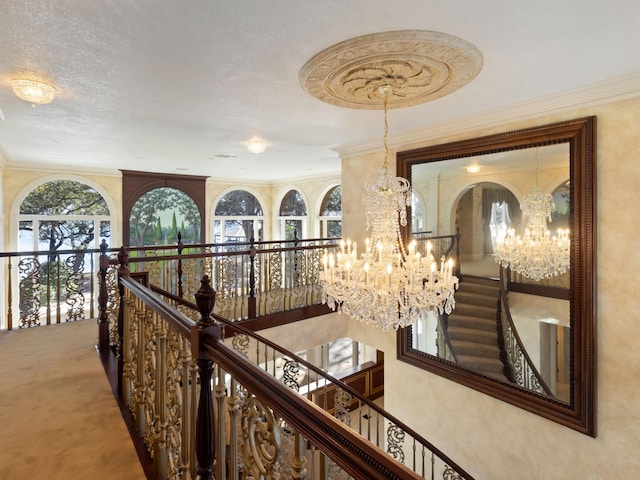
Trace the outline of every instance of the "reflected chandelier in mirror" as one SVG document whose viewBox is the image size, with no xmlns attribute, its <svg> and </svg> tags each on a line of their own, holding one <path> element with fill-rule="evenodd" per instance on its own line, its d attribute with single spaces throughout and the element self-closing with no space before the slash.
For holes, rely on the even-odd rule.
<svg viewBox="0 0 640 480">
<path fill-rule="evenodd" d="M 404 238 L 445 243 L 445 248 L 456 252 L 460 288 L 456 295 L 456 310 L 450 315 L 431 316 L 398 332 L 398 353 L 399 359 L 595 437 L 595 364 L 596 360 L 595 287 L 595 116 L 397 153 L 397 175 L 409 179 L 414 193 L 412 220 L 403 231 Z M 548 229 L 568 231 L 570 256 L 568 272 L 550 279 L 532 280 L 495 262 L 495 248 L 509 229 L 524 232 L 520 205 L 534 187 L 553 196 L 556 205 Z"/>
</svg>

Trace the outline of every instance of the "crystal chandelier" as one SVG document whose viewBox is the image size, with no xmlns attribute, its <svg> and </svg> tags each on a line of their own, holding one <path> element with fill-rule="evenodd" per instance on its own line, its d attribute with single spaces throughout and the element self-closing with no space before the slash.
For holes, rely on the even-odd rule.
<svg viewBox="0 0 640 480">
<path fill-rule="evenodd" d="M 47 83 L 40 81 L 24 78 L 15 78 L 11 80 L 12 89 L 19 98 L 32 104 L 32 105 L 41 104 L 47 104 L 52 102 L 55 98 L 56 90 L 53 86 Z"/>
<path fill-rule="evenodd" d="M 514 229 L 509 229 L 503 240 L 495 246 L 496 260 L 501 266 L 506 267 L 528 278 L 538 281 L 565 273 L 570 268 L 570 240 L 569 229 L 558 229 L 556 236 L 551 236 L 546 224 L 551 221 L 551 214 L 555 207 L 552 195 L 540 192 L 536 186 L 532 192 L 522 198 L 521 210 L 527 223 L 523 236 L 516 236 Z M 537 152 L 536 154 L 536 185 L 537 183 Z"/>
<path fill-rule="evenodd" d="M 384 98 L 384 164 L 375 181 L 365 183 L 363 200 L 367 222 L 367 228 L 371 230 L 371 237 L 366 240 L 365 251 L 359 258 L 357 244 L 349 240 L 341 242 L 339 252 L 323 256 L 323 301 L 334 310 L 343 312 L 360 321 L 374 325 L 386 331 L 391 327 L 395 329 L 411 325 L 431 312 L 450 313 L 455 306 L 454 293 L 458 285 L 458 278 L 453 275 L 453 260 L 442 257 L 439 267 L 431 254 L 431 244 L 427 243 L 427 253 L 422 257 L 416 249 L 416 241 L 412 241 L 406 250 L 402 241 L 400 227 L 407 224 L 407 208 L 411 201 L 411 190 L 407 180 L 399 177 L 392 177 L 388 167 L 387 122 L 387 100 L 392 87 L 385 85 L 379 88 Z"/>
</svg>

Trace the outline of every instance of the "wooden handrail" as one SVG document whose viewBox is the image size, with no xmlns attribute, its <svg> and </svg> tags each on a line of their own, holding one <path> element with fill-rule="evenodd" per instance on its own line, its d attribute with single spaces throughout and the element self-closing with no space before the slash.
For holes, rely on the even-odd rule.
<svg viewBox="0 0 640 480">
<path fill-rule="evenodd" d="M 356 479 L 363 480 L 388 479 L 406 480 L 423 478 L 405 466 L 395 461 L 390 457 L 381 453 L 379 449 L 319 407 L 309 402 L 260 369 L 234 350 L 214 338 L 205 342 L 205 350 L 208 356 L 247 388 L 263 402 L 274 410 L 344 470 Z"/>
<path fill-rule="evenodd" d="M 215 331 L 203 329 L 194 337 L 197 324 L 162 300 L 140 284 L 129 278 L 121 278 L 122 285 L 143 301 L 145 305 L 162 318 L 183 337 L 198 340 L 197 352 L 206 354 L 208 358 L 234 377 L 266 405 L 270 406 L 337 464 L 355 478 L 363 480 L 388 479 L 408 480 L 423 478 L 383 453 L 372 444 L 320 408 L 288 388 L 221 341 L 219 328 Z M 210 451 L 205 447 L 196 445 L 196 449 Z"/>
<path fill-rule="evenodd" d="M 336 385 L 341 389 L 349 393 L 363 404 L 396 425 L 401 425 L 403 430 L 414 438 L 419 439 L 420 443 L 436 454 L 440 458 L 451 466 L 456 466 L 455 463 L 436 447 L 416 432 L 389 413 L 368 399 L 361 396 L 359 392 L 341 380 L 305 360 L 294 353 L 286 350 L 277 344 L 251 330 L 247 329 L 242 326 L 242 321 L 236 322 L 232 322 L 215 314 L 211 315 L 223 326 L 222 333 L 222 338 L 228 338 L 231 332 L 243 334 L 253 338 L 261 343 L 274 350 L 280 352 L 332 384 Z M 193 308 L 195 304 L 183 300 L 178 297 L 169 294 L 168 297 L 186 306 Z M 153 288 L 154 291 L 163 295 L 168 294 L 168 292 L 164 292 L 158 288 Z"/>
<path fill-rule="evenodd" d="M 398 464 L 375 448 L 361 450 L 357 443 L 353 444 L 353 438 L 363 441 L 361 437 L 350 429 L 346 435 L 343 424 L 311 402 L 307 401 L 240 354 L 220 341 L 229 337 L 231 333 L 245 335 L 301 365 L 321 378 L 348 393 L 362 405 L 394 425 L 398 426 L 408 435 L 439 458 L 443 462 L 456 471 L 461 479 L 473 478 L 446 455 L 415 431 L 368 399 L 361 396 L 357 390 L 286 349 L 250 330 L 243 327 L 242 322 L 232 322 L 211 312 L 210 317 L 216 321 L 221 328 L 215 338 L 200 338 L 203 348 L 214 362 L 218 364 L 252 392 L 260 392 L 265 398 L 259 398 L 279 413 L 315 444 L 320 447 L 334 449 L 333 455 L 329 451 L 324 452 L 356 478 L 368 479 L 387 478 L 422 478 L 411 476 L 403 476 L 407 472 L 394 470 Z M 175 320 L 164 316 L 178 311 L 165 304 L 161 299 L 133 280 L 124 279 L 124 284 L 136 294 L 146 291 L 142 298 L 157 305 L 151 309 L 162 316 L 184 336 L 186 336 L 186 325 L 194 323 L 180 312 Z M 350 441 L 357 453 L 356 457 L 349 459 L 356 464 L 356 470 L 352 472 L 333 457 L 334 454 L 341 458 L 345 457 L 345 444 Z M 197 308 L 197 306 L 157 287 L 151 287 L 153 291 L 189 308 Z M 369 465 L 375 465 L 375 469 L 370 472 Z M 266 398 L 276 394 L 276 398 Z M 406 470 L 415 475 L 410 469 Z"/>
</svg>

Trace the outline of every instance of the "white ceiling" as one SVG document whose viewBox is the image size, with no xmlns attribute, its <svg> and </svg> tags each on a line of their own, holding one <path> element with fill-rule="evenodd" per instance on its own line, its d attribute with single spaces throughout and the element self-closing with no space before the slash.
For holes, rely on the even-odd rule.
<svg viewBox="0 0 640 480">
<path fill-rule="evenodd" d="M 0 165 L 50 169 L 126 169 L 213 176 L 227 179 L 271 181 L 337 173 L 341 169 L 338 153 L 381 146 L 383 119 L 380 110 L 350 110 L 325 104 L 304 92 L 297 81 L 300 68 L 316 53 L 341 41 L 364 34 L 394 30 L 433 30 L 455 35 L 477 46 L 484 55 L 484 68 L 475 80 L 453 94 L 429 103 L 389 112 L 390 141 L 453 124 L 477 126 L 519 115 L 541 113 L 549 107 L 586 101 L 599 97 L 640 95 L 640 3 L 636 0 L 540 0 L 527 2 L 514 0 L 395 0 L 325 0 L 321 1 L 253 0 L 3 0 L 0 5 L 0 109 L 5 119 L 0 121 Z M 54 103 L 34 108 L 13 95 L 9 79 L 21 72 L 34 72 L 49 78 L 60 91 Z M 263 136 L 270 146 L 260 156 L 247 152 L 245 144 L 253 134 Z"/>
</svg>

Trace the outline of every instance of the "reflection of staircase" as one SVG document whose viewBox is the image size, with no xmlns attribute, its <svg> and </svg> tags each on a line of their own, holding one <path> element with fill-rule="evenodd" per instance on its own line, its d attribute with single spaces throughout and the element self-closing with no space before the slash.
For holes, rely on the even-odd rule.
<svg viewBox="0 0 640 480">
<path fill-rule="evenodd" d="M 452 347 L 460 365 L 506 381 L 504 374 L 504 365 L 500 358 L 500 352 L 498 336 L 499 301 L 500 291 L 498 281 L 487 278 L 464 276 L 455 295 L 456 306 L 452 314 L 448 318 L 448 332 Z"/>
</svg>

